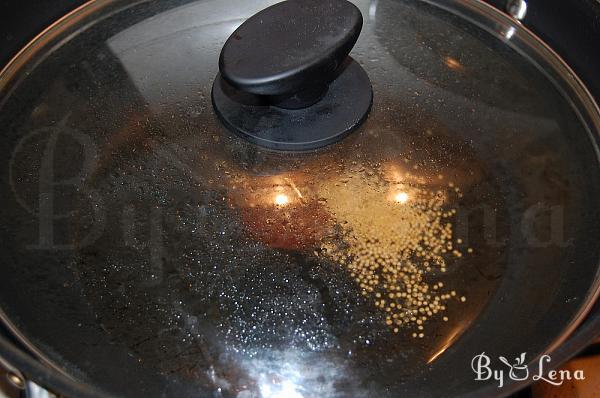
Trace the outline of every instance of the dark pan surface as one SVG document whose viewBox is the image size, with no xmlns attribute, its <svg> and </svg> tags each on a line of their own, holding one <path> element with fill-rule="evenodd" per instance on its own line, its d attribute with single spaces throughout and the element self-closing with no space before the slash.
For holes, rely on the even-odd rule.
<svg viewBox="0 0 600 398">
<path fill-rule="evenodd" d="M 0 306 L 8 323 L 48 360 L 75 378 L 118 396 L 276 396 L 339 396 L 456 395 L 487 387 L 500 394 L 492 382 L 473 382 L 471 359 L 480 352 L 512 358 L 525 351 L 531 361 L 551 348 L 572 328 L 597 290 L 600 180 L 596 142 L 567 98 L 535 66 L 493 36 L 444 11 L 420 2 L 379 1 L 375 10 L 366 2 L 360 4 L 366 27 L 352 55 L 369 72 L 376 96 L 370 117 L 358 131 L 337 145 L 312 154 L 295 155 L 261 151 L 227 132 L 213 115 L 209 91 L 217 71 L 218 51 L 234 27 L 268 2 L 165 2 L 123 6 L 118 4 L 72 18 L 11 77 L 3 75 L 0 120 L 6 135 L 0 146 L 3 197 L 0 215 L 4 248 L 0 262 Z M 374 306 L 375 296 L 364 290 L 338 256 L 351 252 L 371 224 L 377 232 L 390 225 L 380 210 L 390 211 L 390 219 L 415 216 L 385 203 L 377 207 L 376 195 L 397 197 L 400 184 L 411 198 L 442 192 L 444 220 L 454 227 L 450 241 L 461 255 L 441 254 L 446 272 L 433 266 L 419 286 L 443 283 L 439 290 L 449 295 L 444 312 L 429 317 L 422 332 L 410 321 L 396 332 L 386 324 L 386 311 Z M 404 233 L 419 239 L 431 229 L 415 226 Z M 420 267 L 423 260 L 405 258 Z"/>
</svg>

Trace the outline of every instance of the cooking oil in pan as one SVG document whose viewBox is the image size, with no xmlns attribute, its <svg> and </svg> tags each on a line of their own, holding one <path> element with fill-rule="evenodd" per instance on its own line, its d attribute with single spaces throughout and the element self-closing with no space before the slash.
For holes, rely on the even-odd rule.
<svg viewBox="0 0 600 398">
<path fill-rule="evenodd" d="M 355 393 L 367 380 L 384 387 L 392 380 L 411 377 L 443 354 L 475 320 L 495 290 L 504 263 L 502 247 L 498 243 L 508 231 L 502 223 L 494 224 L 495 242 L 486 239 L 485 209 L 504 212 L 496 187 L 485 176 L 478 163 L 461 148 L 454 169 L 444 172 L 421 161 L 431 154 L 416 143 L 410 155 L 371 162 L 367 153 L 355 160 L 339 161 L 335 153 L 324 162 L 305 157 L 287 164 L 288 171 L 257 172 L 256 164 L 268 164 L 264 159 L 254 164 L 197 155 L 186 174 L 159 159 L 148 159 L 141 168 L 138 159 L 124 161 L 115 171 L 94 183 L 114 195 L 106 203 L 126 215 L 128 237 L 106 236 L 81 251 L 74 266 L 102 326 L 114 339 L 127 345 L 141 362 L 171 376 L 195 380 L 201 386 L 228 386 L 232 391 L 257 390 L 263 377 L 284 377 L 291 363 L 309 376 L 311 367 L 320 371 L 302 384 L 345 383 Z M 158 147 L 151 156 L 173 150 L 178 160 L 205 150 Z M 123 229 L 123 220 L 116 220 L 113 230 Z M 330 376 L 326 383 L 318 377 L 321 371 Z M 204 179 L 190 181 L 190 175 L 203 175 Z M 169 187 L 187 187 L 176 192 Z"/>
</svg>

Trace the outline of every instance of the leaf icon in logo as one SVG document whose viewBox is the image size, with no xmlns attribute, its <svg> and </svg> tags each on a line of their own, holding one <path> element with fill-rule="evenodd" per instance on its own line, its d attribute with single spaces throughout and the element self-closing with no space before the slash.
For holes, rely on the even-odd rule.
<svg viewBox="0 0 600 398">
<path fill-rule="evenodd" d="M 519 357 L 515 358 L 515 365 L 510 364 L 508 360 L 503 356 L 498 357 L 499 360 L 510 368 L 510 372 L 509 375 L 511 379 L 516 381 L 523 380 L 527 379 L 529 375 L 528 367 L 525 363 L 526 357 L 526 353 L 522 353 Z"/>
</svg>

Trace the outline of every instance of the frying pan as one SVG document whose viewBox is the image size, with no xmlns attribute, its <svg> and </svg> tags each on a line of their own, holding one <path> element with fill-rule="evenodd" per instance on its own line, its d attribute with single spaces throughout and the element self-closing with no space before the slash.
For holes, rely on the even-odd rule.
<svg viewBox="0 0 600 398">
<path fill-rule="evenodd" d="M 499 389 L 494 380 L 476 381 L 470 363 L 477 353 L 513 358 L 525 351 L 532 368 L 543 353 L 551 355 L 553 367 L 581 349 L 597 332 L 597 316 L 583 323 L 597 296 L 600 216 L 596 204 L 600 194 L 594 102 L 577 79 L 551 76 L 565 66 L 559 62 L 542 77 L 530 64 L 543 62 L 530 53 L 510 52 L 482 25 L 491 14 L 502 28 L 521 25 L 477 2 L 464 7 L 416 2 L 379 1 L 376 5 L 359 3 L 363 15 L 375 14 L 362 31 L 377 38 L 377 43 L 359 43 L 353 57 L 363 61 L 376 52 L 407 74 L 390 75 L 390 70 L 365 64 L 374 87 L 374 108 L 366 124 L 332 150 L 300 155 L 263 151 L 226 132 L 210 109 L 199 112 L 216 73 L 218 51 L 231 31 L 193 36 L 202 45 L 168 53 L 159 33 L 149 40 L 144 35 L 160 29 L 161 16 L 193 15 L 190 29 L 235 14 L 234 25 L 268 5 L 262 3 L 195 9 L 184 2 L 89 4 L 77 12 L 82 21 L 51 33 L 49 43 L 32 53 L 39 64 L 17 83 L 11 78 L 3 90 L 2 124 L 7 132 L 1 148 L 4 155 L 2 212 L 3 242 L 0 306 L 8 340 L 2 337 L 2 359 L 14 371 L 66 396 L 237 396 L 276 393 L 334 396 L 390 395 L 429 396 L 503 396 L 528 383 L 509 380 Z M 461 205 L 467 210 L 487 203 L 498 211 L 493 243 L 476 237 L 487 230 L 484 221 L 474 221 L 465 227 L 477 255 L 449 273 L 449 281 L 464 289 L 468 304 L 454 303 L 454 331 L 434 322 L 426 339 L 393 335 L 356 291 L 347 274 L 307 253 L 306 245 L 313 247 L 327 218 L 307 204 L 279 219 L 272 210 L 249 206 L 283 174 L 302 192 L 316 174 L 318 186 L 337 174 L 318 170 L 321 165 L 352 158 L 361 144 L 364 157 L 386 159 L 410 149 L 419 156 L 435 158 L 444 165 L 443 172 L 468 185 L 465 169 L 476 176 Z M 41 221 L 27 209 L 47 203 L 39 190 L 40 155 L 48 129 L 59 123 L 71 139 L 60 143 L 53 170 L 71 182 L 86 165 L 84 131 L 92 131 L 98 155 L 89 180 L 94 190 L 83 199 L 67 191 L 56 191 L 55 204 L 80 208 L 63 229 L 53 229 L 51 245 L 40 232 Z M 536 203 L 562 207 L 564 226 L 562 239 L 528 241 L 518 222 Z M 140 46 L 152 56 L 145 71 L 151 83 L 170 82 L 174 87 L 162 100 L 176 102 L 177 97 L 200 115 L 178 114 L 172 123 L 172 109 L 156 105 L 152 84 L 140 85 L 139 60 L 126 48 L 136 38 L 143 43 L 158 43 L 159 52 Z M 548 28 L 535 24 L 531 28 L 554 46 L 593 91 L 599 86 L 591 77 L 597 52 L 574 50 Z M 479 104 L 474 119 L 458 120 L 406 94 L 412 85 L 393 85 L 407 76 L 428 84 L 416 87 L 434 98 L 439 91 L 457 110 L 465 97 Z M 227 162 L 227 174 L 241 174 L 242 188 L 209 180 L 212 162 Z M 307 212 L 316 219 L 291 230 L 273 229 L 260 220 L 300 221 Z M 447 70 L 449 57 L 476 70 L 458 82 Z M 480 52 L 466 53 L 472 47 L 499 53 L 493 62 L 476 64 Z M 465 41 L 444 41 L 439 31 L 463 32 Z M 493 126 L 478 131 L 492 120 L 512 126 L 512 134 Z M 161 78 L 167 60 L 180 79 Z M 420 130 L 443 131 L 433 144 Z M 587 16 L 599 15 L 593 4 L 580 2 Z M 424 108 L 425 122 L 418 112 L 401 112 L 416 103 Z M 218 138 L 197 135 L 208 127 L 218 129 Z M 481 142 L 478 152 L 453 140 Z M 555 78 L 562 91 L 550 91 L 548 80 Z M 519 30 L 516 37 L 528 44 L 529 32 Z M 198 97 L 181 95 L 189 83 Z M 185 211 L 190 203 L 198 204 L 201 214 Z M 210 269 L 210 265 L 232 263 L 232 269 Z M 84 240 L 98 229 L 98 237 L 88 245 Z M 413 50 L 412 43 L 420 41 L 428 45 Z M 594 40 L 572 40 L 582 47 Z M 55 57 L 46 52 L 53 46 L 58 49 Z M 374 129 L 384 138 L 369 138 Z M 480 71 L 497 65 L 490 75 Z M 543 124 L 550 119 L 559 129 Z M 388 116 L 396 111 L 402 120 Z M 204 228 L 203 236 L 191 231 Z"/>
</svg>

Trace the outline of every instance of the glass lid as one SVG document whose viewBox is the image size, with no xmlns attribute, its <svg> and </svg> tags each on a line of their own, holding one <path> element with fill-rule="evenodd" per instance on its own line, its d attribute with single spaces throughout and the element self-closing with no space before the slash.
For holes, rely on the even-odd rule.
<svg viewBox="0 0 600 398">
<path fill-rule="evenodd" d="M 572 328 L 597 290 L 600 180 L 597 144 L 598 113 L 591 99 L 565 66 L 524 29 L 481 3 L 466 1 L 443 7 L 434 1 L 354 0 L 363 17 L 362 31 L 349 56 L 367 74 L 372 90 L 357 124 L 326 145 L 302 151 L 271 149 L 233 130 L 214 105 L 213 86 L 219 73 L 219 56 L 227 40 L 244 21 L 277 1 L 165 1 L 89 3 L 54 25 L 23 51 L 0 75 L 0 125 L 2 129 L 2 238 L 5 243 L 0 270 L 12 276 L 0 278 L 0 304 L 5 322 L 45 361 L 105 392 L 129 396 L 171 394 L 232 397 L 395 396 L 399 393 L 456 394 L 490 385 L 473 381 L 470 359 L 482 351 L 511 355 L 526 351 L 533 357 L 548 350 Z M 363 100 L 352 94 L 335 100 L 358 108 Z M 245 107 L 237 117 L 251 115 Z"/>
</svg>

